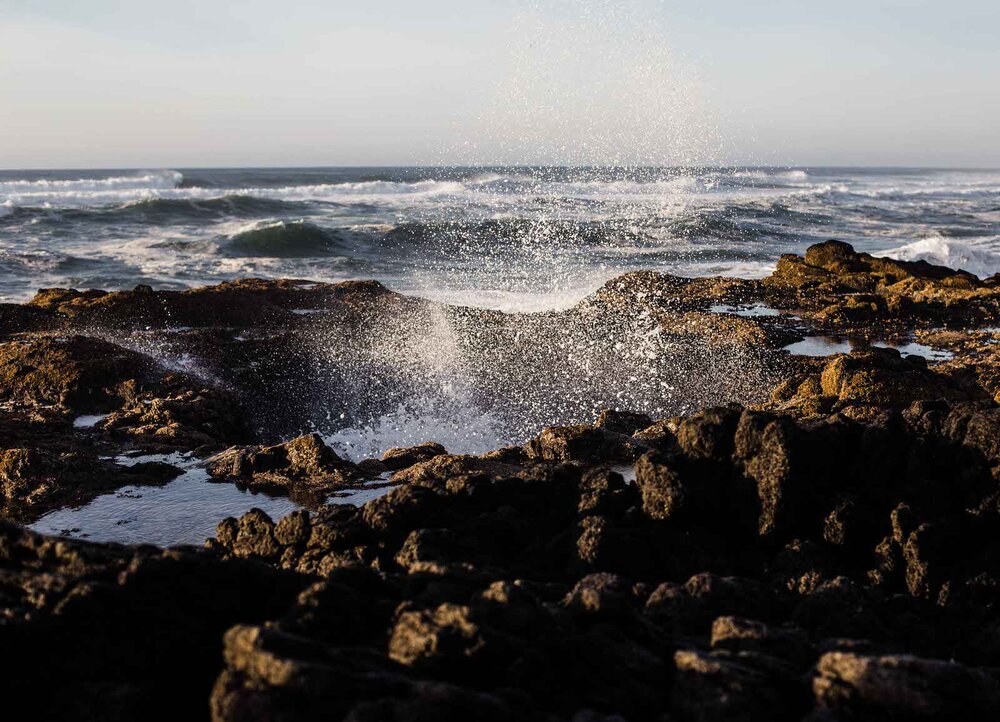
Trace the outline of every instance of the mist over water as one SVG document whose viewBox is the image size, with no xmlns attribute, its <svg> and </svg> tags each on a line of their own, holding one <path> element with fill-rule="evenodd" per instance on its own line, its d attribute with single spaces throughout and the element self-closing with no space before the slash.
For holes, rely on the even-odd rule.
<svg viewBox="0 0 1000 722">
<path fill-rule="evenodd" d="M 524 3 L 508 40 L 511 58 L 509 76 L 498 86 L 493 100 L 467 132 L 464 146 L 449 149 L 448 156 L 463 158 L 466 164 L 520 166 L 531 164 L 617 169 L 620 180 L 629 179 L 631 170 L 646 168 L 719 166 L 725 145 L 712 109 L 703 97 L 697 67 L 674 53 L 667 40 L 671 31 L 660 14 L 652 16 L 644 8 L 610 0 L 553 0 Z"/>
</svg>

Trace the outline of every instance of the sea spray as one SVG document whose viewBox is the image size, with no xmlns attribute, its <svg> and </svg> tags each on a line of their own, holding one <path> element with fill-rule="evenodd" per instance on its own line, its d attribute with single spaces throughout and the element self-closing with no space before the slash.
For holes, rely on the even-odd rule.
<svg viewBox="0 0 1000 722">
<path fill-rule="evenodd" d="M 509 29 L 509 57 L 496 59 L 505 70 L 489 104 L 472 121 L 458 121 L 462 142 L 441 149 L 441 158 L 460 158 L 463 165 L 501 169 L 496 182 L 479 189 L 458 223 L 441 214 L 442 207 L 413 208 L 411 226 L 442 229 L 426 241 L 445 262 L 430 268 L 416 268 L 410 277 L 416 293 L 455 303 L 482 305 L 484 299 L 497 299 L 489 305 L 513 311 L 539 307 L 538 300 L 580 299 L 616 275 L 651 262 L 636 257 L 653 248 L 683 253 L 685 242 L 670 231 L 669 224 L 681 217 L 730 170 L 706 174 L 699 170 L 719 165 L 723 146 L 712 110 L 703 99 L 697 69 L 671 49 L 662 16 L 607 0 L 558 0 L 522 3 Z M 505 299 L 513 291 L 529 301 L 518 307 Z M 521 198 L 515 206 L 510 203 L 511 190 Z"/>
<path fill-rule="evenodd" d="M 718 165 L 722 144 L 712 110 L 703 97 L 697 68 L 676 54 L 667 40 L 670 34 L 662 13 L 650 14 L 641 8 L 607 0 L 555 0 L 554 2 L 524 2 L 510 32 L 509 72 L 496 90 L 492 104 L 482 112 L 465 139 L 463 158 L 470 164 L 519 166 L 534 165 L 622 168 L 682 167 Z"/>
<path fill-rule="evenodd" d="M 495 101 L 469 128 L 461 153 L 468 164 L 503 168 L 502 172 L 480 178 L 475 197 L 457 223 L 447 215 L 448 203 L 408 209 L 417 220 L 398 226 L 386 239 L 399 249 L 415 243 L 435 251 L 410 277 L 417 294 L 480 307 L 512 290 L 533 298 L 580 298 L 622 271 L 621 252 L 671 241 L 656 232 L 667 219 L 680 217 L 698 192 L 710 190 L 714 182 L 684 167 L 714 164 L 719 139 L 698 96 L 695 73 L 676 58 L 648 18 L 609 2 L 563 2 L 527 7 L 517 22 L 509 76 L 497 90 Z M 327 437 L 346 446 L 385 450 L 388 442 L 444 441 L 454 451 L 481 451 L 506 443 L 520 443 L 548 424 L 591 422 L 603 408 L 624 408 L 661 417 L 701 400 L 744 400 L 729 375 L 733 350 L 709 349 L 695 339 L 667 339 L 647 308 L 621 319 L 582 304 L 565 312 L 509 315 L 434 307 L 429 319 L 409 318 L 402 327 L 380 328 L 362 345 L 372 356 L 361 365 L 391 369 L 399 384 L 392 384 L 387 409 L 370 398 L 356 407 L 370 409 L 369 418 Z M 538 210 L 524 221 L 524 202 L 511 207 L 508 194 L 514 189 Z M 524 167 L 526 163 L 576 167 L 573 172 L 553 173 L 549 167 Z M 609 263 L 593 262 L 603 254 L 615 259 Z M 690 369 L 698 358 L 707 368 Z M 524 306 L 502 306 L 523 313 Z"/>
<path fill-rule="evenodd" d="M 510 444 L 521 444 L 548 425 L 590 423 L 605 407 L 636 411 L 658 418 L 679 414 L 697 406 L 735 402 L 753 404 L 774 373 L 765 350 L 700 326 L 697 318 L 673 313 L 647 289 L 656 279 L 627 277 L 572 308 L 558 312 L 512 314 L 414 301 L 404 309 L 373 317 L 345 338 L 321 316 L 309 316 L 301 331 L 302 344 L 330 371 L 328 389 L 316 389 L 320 398 L 337 399 L 325 416 L 313 417 L 313 428 L 322 432 L 330 443 L 354 459 L 380 454 L 389 448 L 434 440 L 456 453 L 477 453 Z"/>
</svg>

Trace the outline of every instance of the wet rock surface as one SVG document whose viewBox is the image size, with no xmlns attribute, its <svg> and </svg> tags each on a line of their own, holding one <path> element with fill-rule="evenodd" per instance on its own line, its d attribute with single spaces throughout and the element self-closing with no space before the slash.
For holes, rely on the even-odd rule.
<svg viewBox="0 0 1000 722">
<path fill-rule="evenodd" d="M 0 522 L 0 642 L 11 704 L 29 703 L 43 719 L 384 720 L 846 720 L 992 718 L 1000 707 L 1000 377 L 992 331 L 958 326 L 962 317 L 996 325 L 996 280 L 858 254 L 845 244 L 826 243 L 783 261 L 769 280 L 686 279 L 641 272 L 614 280 L 569 313 L 525 320 L 532 330 L 582 317 L 647 319 L 659 339 L 701 339 L 693 354 L 744 345 L 770 367 L 743 403 L 706 404 L 661 414 L 623 407 L 532 434 L 526 443 L 482 454 L 452 454 L 430 441 L 353 464 L 315 435 L 261 431 L 255 410 L 292 389 L 278 372 L 310 382 L 302 356 L 271 357 L 301 316 L 294 309 L 333 310 L 348 327 L 382 308 L 444 314 L 373 284 L 316 285 L 250 280 L 185 293 L 44 291 L 27 307 L 0 312 L 1 488 L 4 516 L 22 520 L 38 509 L 80 501 L 119 482 L 122 452 L 170 448 L 208 456 L 215 480 L 280 493 L 313 495 L 312 507 L 275 520 L 259 509 L 222 520 L 204 549 L 103 545 L 46 537 Z M 858 334 L 908 322 L 956 357 L 939 364 L 874 347 L 824 359 L 792 359 L 779 348 L 809 325 Z M 189 370 L 171 369 L 133 340 L 129 348 L 99 335 L 117 324 L 195 326 L 189 349 L 216 348 Z M 391 476 L 391 490 L 358 506 L 323 502 L 327 494 L 373 476 Z M 748 318 L 708 311 L 708 305 L 764 303 L 800 317 Z M 513 320 L 469 310 L 462 323 L 484 323 L 495 338 L 506 339 Z M 254 337 L 259 366 L 246 366 L 225 324 Z M 128 472 L 158 483 L 170 470 L 139 465 Z M 277 384 L 262 402 L 253 369 Z M 83 428 L 73 422 L 83 412 L 110 414 Z M 523 363 L 528 372 L 551 348 Z"/>
<path fill-rule="evenodd" d="M 284 443 L 270 446 L 233 447 L 209 459 L 208 473 L 218 480 L 232 482 L 242 487 L 278 494 L 286 493 L 292 496 L 321 502 L 331 492 L 364 477 L 364 473 L 354 464 L 340 457 L 316 434 L 307 434 Z"/>
<path fill-rule="evenodd" d="M 868 332 L 872 323 L 911 329 L 916 325 L 958 327 L 993 324 L 1000 309 L 1000 280 L 996 276 L 983 280 L 969 273 L 930 264 L 925 261 L 907 262 L 857 252 L 848 243 L 829 241 L 809 247 L 804 257 L 786 255 L 781 258 L 774 273 L 762 282 L 765 298 L 778 308 L 796 308 L 824 326 L 842 331 L 852 329 Z"/>
</svg>

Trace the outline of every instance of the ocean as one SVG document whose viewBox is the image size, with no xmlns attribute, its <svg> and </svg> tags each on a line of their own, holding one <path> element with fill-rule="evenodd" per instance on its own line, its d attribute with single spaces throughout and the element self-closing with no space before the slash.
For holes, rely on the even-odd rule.
<svg viewBox="0 0 1000 722">
<path fill-rule="evenodd" d="M 160 289 L 182 289 L 247 276 L 335 281 L 373 278 L 398 291 L 453 303 L 517 312 L 568 307 L 610 278 L 630 270 L 651 269 L 682 275 L 766 276 L 782 253 L 801 252 L 811 243 L 836 237 L 861 249 L 902 259 L 924 259 L 986 276 L 1000 272 L 1000 170 L 825 168 L 435 168 L 285 168 L 124 170 L 0 171 L 0 302 L 24 302 L 40 287 L 123 289 L 144 283 Z"/>
</svg>

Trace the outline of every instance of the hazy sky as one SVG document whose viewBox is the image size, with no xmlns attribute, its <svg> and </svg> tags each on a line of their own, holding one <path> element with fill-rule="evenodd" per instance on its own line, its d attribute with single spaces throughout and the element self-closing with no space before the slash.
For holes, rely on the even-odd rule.
<svg viewBox="0 0 1000 722">
<path fill-rule="evenodd" d="M 0 0 L 0 167 L 171 167 L 217 165 L 333 165 L 489 162 L 731 162 L 768 164 L 1000 166 L 1000 3 L 995 0 L 823 0 L 697 0 L 373 0 L 212 2 L 207 0 Z"/>
</svg>

